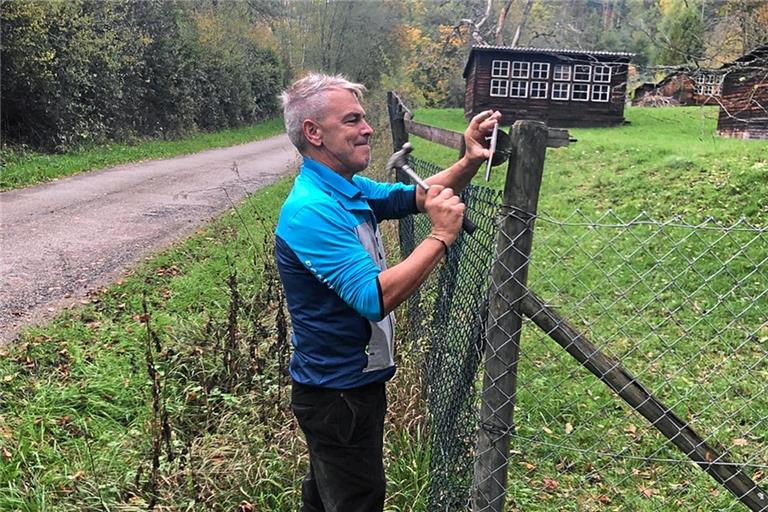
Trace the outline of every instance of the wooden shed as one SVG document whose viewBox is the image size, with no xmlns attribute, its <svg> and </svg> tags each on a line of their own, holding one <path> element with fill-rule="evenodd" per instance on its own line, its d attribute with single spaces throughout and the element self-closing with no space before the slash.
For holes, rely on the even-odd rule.
<svg viewBox="0 0 768 512">
<path fill-rule="evenodd" d="M 668 75 L 658 83 L 645 83 L 634 90 L 632 97 L 632 104 L 642 106 L 656 106 L 663 104 L 690 106 L 697 105 L 717 105 L 719 99 L 723 74 L 722 70 L 692 69 L 680 69 Z"/>
<path fill-rule="evenodd" d="M 474 46 L 470 52 L 463 75 L 466 80 L 465 113 L 468 119 L 478 112 L 489 109 L 496 109 L 502 113 L 504 125 L 511 124 L 518 119 L 539 120 L 552 127 L 592 127 L 618 125 L 623 122 L 628 66 L 633 54 L 620 52 L 569 50 L 493 46 Z"/>
<path fill-rule="evenodd" d="M 768 43 L 756 48 L 749 53 L 724 66 L 725 75 L 723 80 L 717 128 L 718 135 L 729 137 L 749 139 L 768 139 Z"/>
</svg>

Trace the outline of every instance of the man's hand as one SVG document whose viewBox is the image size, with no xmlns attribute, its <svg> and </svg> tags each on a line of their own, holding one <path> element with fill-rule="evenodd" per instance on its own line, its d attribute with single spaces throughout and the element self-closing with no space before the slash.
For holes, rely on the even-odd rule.
<svg viewBox="0 0 768 512">
<path fill-rule="evenodd" d="M 426 193 L 425 205 L 425 209 L 430 218 L 432 225 L 432 233 L 442 239 L 449 245 L 453 243 L 460 232 L 465 206 L 451 188 L 446 188 L 441 185 L 432 185 Z"/>
<path fill-rule="evenodd" d="M 494 125 L 498 123 L 501 117 L 501 113 L 493 110 L 486 110 L 473 117 L 464 133 L 464 138 L 466 149 L 464 157 L 467 159 L 469 164 L 479 166 L 484 161 L 491 157 L 490 151 L 487 147 L 486 137 L 490 136 L 493 129 Z"/>
</svg>

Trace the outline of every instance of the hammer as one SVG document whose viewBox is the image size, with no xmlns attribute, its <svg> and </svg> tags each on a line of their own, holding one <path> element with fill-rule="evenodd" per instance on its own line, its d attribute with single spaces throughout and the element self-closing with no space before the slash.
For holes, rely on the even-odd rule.
<svg viewBox="0 0 768 512">
<path fill-rule="evenodd" d="M 394 169 L 400 169 L 404 172 L 419 186 L 426 192 L 430 188 L 428 184 L 422 180 L 416 172 L 411 168 L 407 162 L 407 155 L 412 152 L 413 148 L 409 142 L 405 142 L 399 151 L 392 154 L 387 163 L 387 170 Z M 464 216 L 462 220 L 462 229 L 468 234 L 473 234 L 477 227 L 471 220 Z"/>
</svg>

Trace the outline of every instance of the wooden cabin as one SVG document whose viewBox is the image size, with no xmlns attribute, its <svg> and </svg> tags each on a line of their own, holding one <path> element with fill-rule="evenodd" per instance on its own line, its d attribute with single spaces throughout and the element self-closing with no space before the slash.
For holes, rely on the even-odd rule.
<svg viewBox="0 0 768 512">
<path fill-rule="evenodd" d="M 725 74 L 723 80 L 717 128 L 718 135 L 728 137 L 751 139 L 768 139 L 768 43 L 756 48 L 749 53 L 724 66 Z"/>
<path fill-rule="evenodd" d="M 463 74 L 466 81 L 465 112 L 467 119 L 484 110 L 493 109 L 501 111 L 504 125 L 510 125 L 518 119 L 539 120 L 552 127 L 593 127 L 619 125 L 625 121 L 623 116 L 629 63 L 632 57 L 632 53 L 491 46 L 474 46 L 471 50 Z"/>
<path fill-rule="evenodd" d="M 680 69 L 668 75 L 658 83 L 645 83 L 634 90 L 632 97 L 632 105 L 645 106 L 680 105 L 684 106 L 717 105 L 720 94 L 723 72 L 719 70 L 694 69 L 696 70 Z"/>
</svg>

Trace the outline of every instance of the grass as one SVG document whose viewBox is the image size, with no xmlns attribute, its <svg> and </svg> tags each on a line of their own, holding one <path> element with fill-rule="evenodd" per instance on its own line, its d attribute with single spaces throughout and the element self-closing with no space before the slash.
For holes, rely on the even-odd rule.
<svg viewBox="0 0 768 512">
<path fill-rule="evenodd" d="M 306 467 L 306 452 L 287 406 L 288 388 L 283 370 L 287 353 L 284 309 L 270 256 L 272 224 L 290 183 L 287 179 L 261 191 L 183 243 L 155 257 L 45 326 L 30 328 L 0 354 L 0 511 L 123 510 L 236 510 L 285 511 L 298 509 L 299 484 Z M 581 326 L 589 325 L 592 340 L 627 360 L 627 364 L 687 418 L 689 402 L 677 403 L 681 390 L 689 394 L 691 411 L 707 430 L 717 418 L 728 418 L 717 439 L 739 456 L 752 453 L 764 458 L 765 366 L 744 372 L 759 352 L 726 359 L 743 338 L 738 329 L 752 326 L 764 310 L 753 305 L 734 329 L 717 333 L 722 320 L 747 307 L 743 301 L 765 287 L 765 268 L 728 295 L 728 279 L 743 274 L 745 266 L 699 290 L 702 279 L 721 267 L 713 257 L 701 257 L 692 268 L 685 260 L 713 239 L 687 239 L 671 231 L 666 241 L 654 236 L 641 245 L 629 234 L 554 223 L 539 219 L 530 278 L 538 292 Z M 526 329 L 517 412 L 520 439 L 514 439 L 509 498 L 516 510 L 727 510 L 733 501 L 706 476 L 692 467 L 656 463 L 644 459 L 662 444 L 639 419 L 614 399 L 599 382 L 575 366 L 556 345 Z M 744 216 L 752 223 L 766 225 L 766 143 L 714 139 L 711 109 L 628 110 L 631 125 L 607 130 L 572 130 L 579 142 L 568 148 L 548 150 L 540 208 L 556 218 L 581 208 L 589 215 L 604 214 L 609 207 L 630 219 L 644 210 L 663 220 L 681 213 L 692 219 L 714 215 L 726 221 Z M 420 372 L 426 350 L 420 341 L 399 346 L 397 379 L 388 387 L 390 408 L 386 438 L 387 511 L 425 510 L 428 502 L 430 460 L 441 460 L 432 454 Z M 462 129 L 461 111 L 417 111 L 417 121 L 430 120 Z M 390 150 L 386 126 L 377 128 L 374 171 L 382 169 Z M 448 164 L 456 155 L 415 140 L 417 156 Z M 735 232 L 716 244 L 718 259 L 746 242 Z M 664 257 L 663 270 L 638 280 L 668 244 L 681 248 Z M 574 451 L 592 447 L 612 453 L 628 445 L 631 460 Z M 640 323 L 621 324 L 635 304 L 643 304 L 653 294 Z M 684 267 L 700 271 L 681 274 L 667 294 L 650 293 L 682 272 Z M 724 409 L 696 407 L 725 391 Z M 386 225 L 388 252 L 395 255 L 393 226 Z M 747 253 L 755 266 L 762 254 L 758 243 Z M 500 187 L 504 171 L 497 167 L 491 185 Z M 744 436 L 745 446 L 734 445 L 732 435 Z M 745 433 L 738 420 L 760 429 Z M 764 344 L 768 332 L 758 330 L 754 336 Z M 430 290 L 423 290 L 423 305 L 430 301 Z M 726 300 L 708 304 L 719 292 Z M 629 289 L 626 300 L 613 293 Z M 735 265 L 750 265 L 741 257 Z M 619 257 L 604 248 L 615 247 Z"/>
<path fill-rule="evenodd" d="M 225 147 L 255 141 L 284 132 L 282 119 L 273 119 L 257 125 L 211 133 L 202 133 L 179 140 L 156 140 L 132 144 L 113 144 L 91 148 L 85 148 L 75 152 L 63 154 L 46 154 L 19 148 L 4 147 L 0 153 L 2 168 L 0 175 L 0 190 L 16 189 L 82 172 L 145 160 L 169 158 L 193 153 L 213 148 Z"/>
<path fill-rule="evenodd" d="M 765 487 L 764 465 L 768 462 L 768 426 L 764 413 L 768 408 L 765 306 L 768 274 L 766 227 L 768 223 L 768 143 L 714 138 L 715 109 L 628 109 L 629 125 L 612 129 L 570 130 L 579 141 L 567 148 L 548 150 L 540 201 L 528 285 L 606 353 L 618 358 L 640 381 L 711 444 L 735 460 L 752 464 L 746 472 Z M 691 465 L 673 446 L 545 335 L 528 323 L 523 332 L 515 417 L 517 437 L 512 440 L 508 500 L 515 510 L 738 510 L 735 499 L 706 474 Z M 416 120 L 460 130 L 463 123 L 460 111 L 417 111 Z M 416 139 L 414 154 L 448 164 L 456 153 Z M 662 228 L 658 221 L 627 227 L 622 224 L 637 217 L 675 222 Z M 497 167 L 490 186 L 502 187 L 504 170 Z M 757 228 L 743 230 L 727 228 L 741 218 Z M 458 276 L 469 281 L 456 287 L 465 291 L 474 283 L 473 276 Z M 449 318 L 462 316 L 461 303 L 454 305 Z M 462 271 L 469 273 L 471 262 L 463 262 Z M 450 363 L 444 363 L 452 381 Z"/>
</svg>

